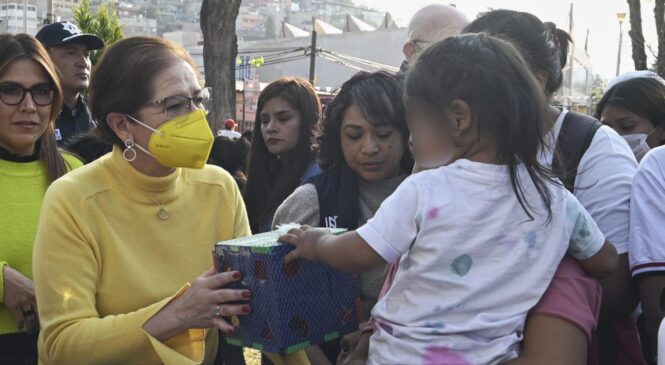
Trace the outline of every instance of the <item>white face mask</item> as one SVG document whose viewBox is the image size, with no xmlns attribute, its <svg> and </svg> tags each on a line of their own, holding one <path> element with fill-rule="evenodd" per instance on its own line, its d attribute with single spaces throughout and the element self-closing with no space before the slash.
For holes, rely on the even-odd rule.
<svg viewBox="0 0 665 365">
<path fill-rule="evenodd" d="M 626 135 L 622 136 L 630 146 L 638 162 L 640 162 L 643 157 L 650 151 L 650 147 L 646 141 L 650 134 L 645 134 L 636 134 Z"/>
</svg>

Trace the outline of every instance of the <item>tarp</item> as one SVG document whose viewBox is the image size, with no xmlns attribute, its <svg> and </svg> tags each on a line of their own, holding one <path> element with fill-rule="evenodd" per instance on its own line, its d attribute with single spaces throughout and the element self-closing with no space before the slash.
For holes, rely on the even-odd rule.
<svg viewBox="0 0 665 365">
<path fill-rule="evenodd" d="M 310 33 L 295 26 L 285 22 L 283 22 L 282 29 L 282 34 L 283 38 L 305 37 L 309 37 Z"/>
<path fill-rule="evenodd" d="M 335 27 L 327 23 L 317 19 L 314 22 L 314 30 L 319 34 L 340 34 L 344 32 L 340 29 Z"/>
<path fill-rule="evenodd" d="M 377 30 L 373 26 L 354 16 L 347 13 L 347 18 L 346 31 L 349 32 L 368 31 L 372 31 Z"/>
</svg>

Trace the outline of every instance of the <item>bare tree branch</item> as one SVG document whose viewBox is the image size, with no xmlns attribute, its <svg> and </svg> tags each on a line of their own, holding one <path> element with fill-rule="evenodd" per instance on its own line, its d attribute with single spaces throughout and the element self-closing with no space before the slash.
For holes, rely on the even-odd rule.
<svg viewBox="0 0 665 365">
<path fill-rule="evenodd" d="M 642 70 L 647 69 L 647 59 L 645 49 L 645 42 L 642 29 L 641 6 L 640 0 L 627 0 L 629 7 L 631 31 L 628 32 L 631 39 L 632 49 L 632 56 L 636 70 Z"/>
<path fill-rule="evenodd" d="M 653 48 L 651 45 L 647 45 L 646 47 L 648 50 L 650 54 L 653 58 L 657 58 L 657 53 Z"/>
<path fill-rule="evenodd" d="M 665 0 L 655 0 L 654 15 L 656 24 L 658 40 L 658 54 L 657 54 L 655 67 L 656 71 L 659 75 L 665 75 L 665 18 Z"/>
</svg>

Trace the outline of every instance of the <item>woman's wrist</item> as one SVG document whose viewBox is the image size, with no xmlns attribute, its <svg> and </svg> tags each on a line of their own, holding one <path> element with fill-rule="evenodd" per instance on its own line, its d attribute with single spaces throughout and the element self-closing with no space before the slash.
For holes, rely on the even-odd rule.
<svg viewBox="0 0 665 365">
<path fill-rule="evenodd" d="M 186 322 L 180 318 L 177 308 L 178 304 L 177 299 L 176 299 L 165 306 L 144 324 L 143 329 L 154 338 L 161 342 L 165 341 L 188 329 Z"/>
</svg>

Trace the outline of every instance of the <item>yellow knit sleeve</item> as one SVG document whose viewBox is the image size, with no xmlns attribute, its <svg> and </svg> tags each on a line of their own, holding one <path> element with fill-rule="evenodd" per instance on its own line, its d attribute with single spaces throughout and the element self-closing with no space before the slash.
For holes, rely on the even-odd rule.
<svg viewBox="0 0 665 365">
<path fill-rule="evenodd" d="M 183 332 L 164 342 L 161 342 L 146 332 L 145 332 L 162 363 L 167 364 L 200 364 L 203 360 L 206 351 L 205 346 L 208 330 L 195 328 Z M 167 303 L 183 294 L 191 286 L 187 284 L 172 297 L 167 300 Z M 215 338 L 215 342 L 219 340 L 216 335 L 217 331 L 210 332 Z"/>
<path fill-rule="evenodd" d="M 65 177 L 53 183 L 45 195 L 33 255 L 33 272 L 42 329 L 38 345 L 40 360 L 45 363 L 71 365 L 97 363 L 132 364 L 196 364 L 202 362 L 204 344 L 202 330 L 186 331 L 163 344 L 155 341 L 143 331 L 143 324 L 170 302 L 175 296 L 125 314 L 100 316 L 96 308 L 96 296 L 100 270 L 103 260 L 96 242 L 86 225 L 85 208 L 78 184 Z M 119 301 L 132 293 L 118 293 Z"/>
<path fill-rule="evenodd" d="M 4 301 L 4 268 L 7 264 L 8 263 L 4 261 L 0 261 L 0 303 L 3 303 Z"/>
</svg>

